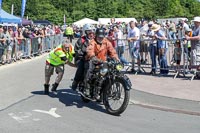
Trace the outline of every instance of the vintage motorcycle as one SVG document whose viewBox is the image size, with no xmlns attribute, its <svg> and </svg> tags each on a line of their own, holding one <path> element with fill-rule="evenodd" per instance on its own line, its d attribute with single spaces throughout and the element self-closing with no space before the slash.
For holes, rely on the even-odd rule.
<svg viewBox="0 0 200 133">
<path fill-rule="evenodd" d="M 85 81 L 81 83 L 79 83 L 77 89 L 80 94 L 83 101 L 87 103 L 91 101 L 102 102 L 103 102 L 104 105 L 108 113 L 114 115 L 119 115 L 124 112 L 128 105 L 130 97 L 130 90 L 132 86 L 132 85 L 128 77 L 121 72 L 122 68 L 123 70 L 123 65 L 120 63 L 112 59 L 109 59 L 105 62 L 92 62 L 94 67 L 90 79 L 85 79 Z M 89 95 L 85 93 L 89 91 Z"/>
</svg>

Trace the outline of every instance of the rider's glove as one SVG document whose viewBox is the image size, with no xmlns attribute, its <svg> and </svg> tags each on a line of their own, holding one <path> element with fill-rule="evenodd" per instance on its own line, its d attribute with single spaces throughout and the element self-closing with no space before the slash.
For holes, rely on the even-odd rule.
<svg viewBox="0 0 200 133">
<path fill-rule="evenodd" d="M 99 59 L 95 56 L 91 58 L 91 61 L 95 63 L 103 63 L 103 61 Z"/>
</svg>

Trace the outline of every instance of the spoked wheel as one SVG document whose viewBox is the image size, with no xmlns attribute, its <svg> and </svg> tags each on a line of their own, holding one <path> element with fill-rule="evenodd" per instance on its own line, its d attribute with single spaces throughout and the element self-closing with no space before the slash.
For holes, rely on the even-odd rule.
<svg viewBox="0 0 200 133">
<path fill-rule="evenodd" d="M 107 85 L 107 87 L 105 89 L 103 95 L 104 93 L 103 100 L 104 98 L 104 103 L 105 107 L 108 112 L 109 113 L 113 115 L 119 115 L 124 112 L 128 105 L 130 96 L 130 92 L 127 88 L 128 86 L 126 85 L 124 80 L 119 78 L 120 79 L 115 79 L 111 86 Z"/>
</svg>

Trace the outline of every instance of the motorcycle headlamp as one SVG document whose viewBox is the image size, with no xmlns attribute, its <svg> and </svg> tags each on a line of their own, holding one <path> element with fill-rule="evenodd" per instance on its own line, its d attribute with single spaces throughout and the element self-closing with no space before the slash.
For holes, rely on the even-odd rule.
<svg viewBox="0 0 200 133">
<path fill-rule="evenodd" d="M 120 71 L 124 68 L 123 67 L 121 64 L 117 64 L 119 65 L 116 65 L 116 69 L 119 71 Z"/>
<path fill-rule="evenodd" d="M 100 70 L 100 74 L 103 76 L 105 76 L 107 74 L 108 70 L 107 68 L 103 68 Z"/>
</svg>

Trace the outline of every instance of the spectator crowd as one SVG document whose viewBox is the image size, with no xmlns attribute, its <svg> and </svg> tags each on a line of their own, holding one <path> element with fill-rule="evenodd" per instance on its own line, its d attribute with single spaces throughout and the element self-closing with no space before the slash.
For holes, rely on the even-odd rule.
<svg viewBox="0 0 200 133">
<path fill-rule="evenodd" d="M 170 20 L 163 21 L 159 23 L 156 21 L 149 21 L 143 20 L 139 22 L 132 21 L 128 23 L 122 22 L 116 22 L 115 18 L 111 18 L 110 22 L 106 25 L 95 25 L 97 29 L 100 27 L 105 29 L 107 38 L 112 44 L 115 48 L 122 63 L 130 68 L 132 73 L 142 73 L 141 66 L 143 64 L 151 63 L 151 69 L 150 74 L 155 75 L 159 70 L 159 75 L 168 75 L 171 65 L 176 66 L 173 68 L 175 72 L 180 72 L 182 68 L 181 65 L 189 68 L 184 70 L 188 74 L 194 67 L 195 71 L 195 75 L 199 76 L 198 75 L 200 69 L 199 64 L 200 66 L 200 17 L 195 17 L 191 24 L 187 19 L 182 18 L 177 22 Z M 73 26 L 74 33 L 80 35 L 84 34 L 81 27 Z M 129 54 L 131 61 L 128 61 L 128 57 L 124 57 L 126 46 L 128 46 Z M 171 53 L 172 57 L 168 58 L 169 53 Z"/>
<path fill-rule="evenodd" d="M 131 73 L 141 73 L 142 69 L 141 65 L 146 64 L 151 64 L 151 69 L 150 74 L 155 75 L 160 69 L 159 74 L 162 75 L 167 75 L 169 72 L 169 64 L 172 65 L 176 64 L 175 71 L 179 73 L 181 69 L 181 64 L 186 65 L 183 63 L 187 62 L 188 70 L 189 72 L 194 66 L 196 70 L 194 75 L 198 76 L 200 69 L 200 17 L 195 17 L 191 24 L 187 19 L 180 19 L 178 23 L 171 20 L 163 21 L 159 23 L 156 21 L 149 21 L 143 20 L 139 22 L 132 21 L 128 23 L 122 22 L 116 22 L 115 18 L 111 18 L 110 22 L 106 25 L 93 25 L 97 28 L 103 28 L 106 34 L 106 38 L 110 41 L 117 52 L 121 62 L 124 64 L 126 70 L 131 67 Z M 51 43 L 51 36 L 59 35 L 63 33 L 72 43 L 72 39 L 81 37 L 84 33 L 82 28 L 75 25 L 69 25 L 65 28 L 61 28 L 58 26 L 54 26 L 50 25 L 46 26 L 31 26 L 24 27 L 20 26 L 16 27 L 15 26 L 11 27 L 3 26 L 0 25 L 0 63 L 4 64 L 8 63 L 9 64 L 16 60 L 17 60 L 24 56 L 30 58 L 32 58 L 28 55 L 36 55 L 40 54 L 44 50 L 48 51 L 53 47 Z M 170 51 L 174 55 L 169 60 L 168 55 Z M 125 56 L 126 49 L 128 49 L 129 57 Z M 35 41 L 37 42 L 37 45 L 34 45 Z M 173 46 L 173 50 L 169 49 Z M 61 38 L 57 39 L 61 41 Z"/>
<path fill-rule="evenodd" d="M 45 50 L 47 51 L 51 49 L 52 47 L 51 41 L 52 42 L 53 40 L 55 44 L 55 42 L 54 37 L 52 40 L 52 36 L 54 36 L 62 34 L 63 32 L 60 27 L 51 25 L 45 26 L 40 25 L 30 26 L 22 27 L 24 26 L 4 26 L 0 25 L 0 63 L 1 65 L 8 64 L 12 63 L 12 62 L 24 57 L 25 58 L 31 58 L 31 56 L 34 56 L 40 54 Z"/>
</svg>

